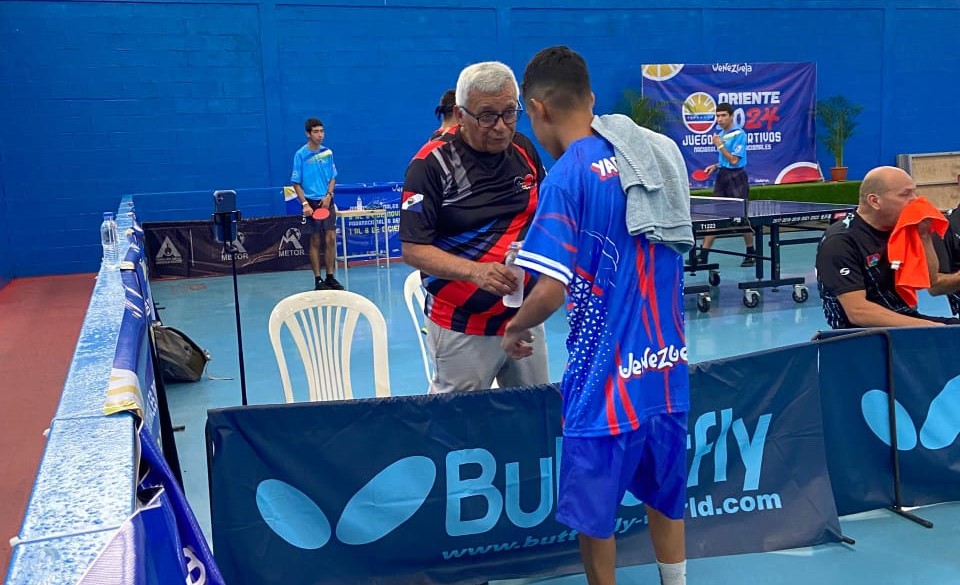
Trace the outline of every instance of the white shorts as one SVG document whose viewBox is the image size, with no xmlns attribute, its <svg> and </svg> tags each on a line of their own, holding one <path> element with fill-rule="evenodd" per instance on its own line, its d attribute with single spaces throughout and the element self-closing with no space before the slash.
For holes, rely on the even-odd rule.
<svg viewBox="0 0 960 585">
<path fill-rule="evenodd" d="M 434 378 L 430 386 L 429 394 L 490 389 L 495 379 L 501 388 L 530 386 L 550 383 L 544 325 L 531 329 L 534 336 L 532 356 L 519 360 L 512 360 L 501 348 L 501 336 L 472 335 L 441 328 L 431 320 L 426 319 L 427 341 L 434 363 Z"/>
</svg>

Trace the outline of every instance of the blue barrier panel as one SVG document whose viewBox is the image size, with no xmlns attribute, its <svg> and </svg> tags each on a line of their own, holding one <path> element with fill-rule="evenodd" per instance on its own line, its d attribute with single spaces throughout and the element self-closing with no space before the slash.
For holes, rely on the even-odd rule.
<svg viewBox="0 0 960 585">
<path fill-rule="evenodd" d="M 211 513 L 218 560 L 230 585 L 308 582 L 338 583 L 460 583 L 525 576 L 545 576 L 581 571 L 575 533 L 554 520 L 560 426 L 560 399 L 553 386 L 446 395 L 234 408 L 210 411 L 206 431 L 214 453 L 211 465 Z M 839 524 L 832 500 L 820 427 L 815 345 L 809 344 L 698 367 L 693 375 L 694 410 L 690 413 L 687 540 L 690 557 L 743 553 L 809 545 L 839 540 Z M 628 493 L 617 515 L 618 561 L 622 566 L 653 561 L 643 506 Z"/>
<path fill-rule="evenodd" d="M 895 505 L 916 506 L 960 499 L 960 443 L 960 365 L 955 357 L 960 354 L 960 327 L 865 329 L 854 332 L 837 332 L 821 336 L 829 340 L 820 343 L 820 375 L 825 433 L 828 445 L 839 446 L 828 450 L 827 458 L 838 510 L 842 515 Z M 900 501 L 896 503 L 894 487 L 896 480 L 892 463 L 890 415 L 890 388 L 894 393 L 894 413 L 900 472 Z"/>
<path fill-rule="evenodd" d="M 20 532 L 13 541 L 14 547 L 6 582 L 10 585 L 76 585 L 92 564 L 107 567 L 108 582 L 125 585 L 181 582 L 223 584 L 206 543 L 150 432 L 158 426 L 155 388 L 146 332 L 153 313 L 141 251 L 142 233 L 137 227 L 128 198 L 118 212 L 118 226 L 130 237 L 121 239 L 122 270 L 101 268 L 77 347 Z M 152 501 L 145 514 L 136 514 L 138 501 Z M 137 482 L 141 462 L 149 471 L 138 487 Z M 89 574 L 84 583 L 104 583 Z M 104 410 L 118 413 L 105 418 Z M 157 555 L 163 549 L 174 554 Z M 105 556 L 95 563 L 102 550 Z"/>
<path fill-rule="evenodd" d="M 124 293 L 119 270 L 101 268 L 56 413 L 20 531 L 16 537 L 6 583 L 10 585 L 33 585 L 39 582 L 74 584 L 107 539 L 106 531 L 113 531 L 133 511 L 136 459 L 134 419 L 128 413 L 105 419 L 103 415 L 103 402 L 110 378 L 120 325 L 124 311 Z M 129 226 L 129 217 L 118 212 L 118 226 L 122 229 Z M 121 238 L 121 254 L 126 253 L 125 240 Z"/>
<path fill-rule="evenodd" d="M 885 392 L 887 388 L 887 346 L 883 335 L 869 334 L 866 336 L 831 336 L 831 340 L 820 344 L 820 381 L 823 423 L 826 444 L 838 447 L 828 450 L 826 455 L 838 513 L 844 515 L 891 506 L 894 501 L 892 464 L 889 448 L 874 438 L 861 412 L 861 398 L 872 389 Z M 884 404 L 883 417 L 887 412 Z"/>
<path fill-rule="evenodd" d="M 140 289 L 140 283 L 135 266 L 141 262 L 139 258 L 133 263 L 125 262 L 121 270 L 125 293 L 124 313 L 115 350 L 114 362 L 104 408 L 105 415 L 127 410 L 134 412 L 154 437 L 160 437 L 160 419 L 158 409 L 156 390 L 154 383 L 152 361 L 150 356 L 148 332 L 151 322 L 151 316 Z"/>
<path fill-rule="evenodd" d="M 96 564 L 96 572 L 114 576 L 113 582 L 123 585 L 164 585 L 172 583 L 190 583 L 210 585 L 225 585 L 208 544 L 197 521 L 158 446 L 159 442 L 142 426 L 139 435 L 143 463 L 147 472 L 137 488 L 139 500 L 148 502 L 146 515 L 136 514 L 121 526 L 119 532 L 104 549 Z M 123 581 L 115 579 L 124 564 L 128 564 L 131 558 L 138 560 L 134 569 Z M 93 577 L 79 584 L 99 585 L 103 582 Z"/>
<path fill-rule="evenodd" d="M 162 491 L 139 508 L 110 538 L 77 585 L 101 585 L 105 583 L 117 583 L 131 585 L 147 585 L 169 583 L 205 583 L 204 579 L 186 580 L 180 567 L 181 552 L 176 542 L 168 536 L 176 532 L 166 495 Z M 151 542 L 150 546 L 144 546 L 144 542 Z"/>
<path fill-rule="evenodd" d="M 898 329 L 890 331 L 893 347 L 893 370 L 902 494 L 902 506 L 914 506 L 960 500 L 960 326 Z M 864 418 L 876 420 L 876 408 L 888 399 L 881 391 L 873 391 L 861 399 Z M 883 432 L 871 425 L 874 441 L 882 442 Z M 890 429 L 888 423 L 879 427 Z"/>
<path fill-rule="evenodd" d="M 691 557 L 799 547 L 798 542 L 819 543 L 838 540 L 840 530 L 826 466 L 817 371 L 817 346 L 807 343 L 718 361 L 697 363 L 691 367 L 691 395 L 694 408 L 688 423 L 692 458 L 688 480 L 688 491 L 706 483 L 715 505 L 697 507 L 697 514 L 707 513 L 702 522 L 691 522 L 689 530 L 697 539 L 688 539 L 688 553 Z M 748 507 L 756 503 L 757 513 L 739 513 L 731 520 L 727 506 L 731 501 L 740 505 L 738 512 L 751 512 Z M 739 546 L 716 544 L 732 539 L 745 541 Z M 763 511 L 762 502 L 773 503 L 767 510 Z M 714 552 L 720 546 L 729 552 Z"/>
</svg>

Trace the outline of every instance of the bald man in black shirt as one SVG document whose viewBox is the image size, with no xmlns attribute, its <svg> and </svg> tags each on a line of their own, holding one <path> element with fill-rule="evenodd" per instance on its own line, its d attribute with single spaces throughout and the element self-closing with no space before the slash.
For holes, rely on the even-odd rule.
<svg viewBox="0 0 960 585">
<path fill-rule="evenodd" d="M 904 207 L 917 197 L 916 186 L 912 178 L 903 170 L 895 167 L 878 167 L 867 173 L 860 187 L 858 208 L 845 219 L 829 227 L 818 247 L 816 263 L 818 285 L 826 319 L 832 328 L 911 326 L 926 326 L 944 324 L 960 324 L 960 319 L 936 317 L 921 314 L 902 299 L 895 290 L 895 273 L 886 254 L 888 241 Z M 929 220 L 918 223 L 918 232 L 925 248 L 931 283 L 937 282 L 939 264 L 932 240 Z"/>
</svg>

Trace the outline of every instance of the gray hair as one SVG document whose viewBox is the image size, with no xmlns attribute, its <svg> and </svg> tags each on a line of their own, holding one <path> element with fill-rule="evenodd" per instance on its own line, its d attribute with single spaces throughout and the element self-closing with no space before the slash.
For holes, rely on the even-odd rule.
<svg viewBox="0 0 960 585">
<path fill-rule="evenodd" d="M 509 88 L 513 90 L 519 100 L 519 88 L 514 74 L 508 66 L 498 61 L 487 61 L 471 65 L 462 70 L 458 79 L 456 87 L 456 103 L 461 106 L 466 104 L 469 94 L 473 92 L 485 94 L 494 94 Z"/>
</svg>

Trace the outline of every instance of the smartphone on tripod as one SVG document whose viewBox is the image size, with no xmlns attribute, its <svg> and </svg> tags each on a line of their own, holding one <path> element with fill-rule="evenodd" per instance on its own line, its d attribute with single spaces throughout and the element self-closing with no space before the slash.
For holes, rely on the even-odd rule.
<svg viewBox="0 0 960 585">
<path fill-rule="evenodd" d="M 242 335 L 237 270 L 237 248 L 235 243 L 238 238 L 238 223 L 241 215 L 237 207 L 237 195 L 235 190 L 218 190 L 213 193 L 214 207 L 213 220 L 214 236 L 216 241 L 224 244 L 224 253 L 230 252 L 233 281 L 234 304 L 235 312 L 237 335 L 238 359 L 240 372 L 241 396 L 241 405 L 247 405 L 247 397 Z"/>
<path fill-rule="evenodd" d="M 239 212 L 237 208 L 237 195 L 235 190 L 218 190 L 213 193 L 214 207 L 213 221 L 214 233 L 214 237 L 217 242 L 226 243 L 234 242 L 238 236 L 238 228 Z"/>
</svg>

